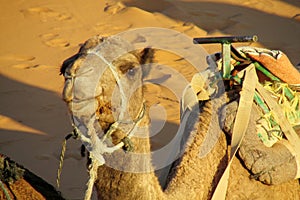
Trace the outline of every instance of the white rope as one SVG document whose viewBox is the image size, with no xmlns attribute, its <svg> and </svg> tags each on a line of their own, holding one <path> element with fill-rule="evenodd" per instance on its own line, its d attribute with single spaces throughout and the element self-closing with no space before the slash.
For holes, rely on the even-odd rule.
<svg viewBox="0 0 300 200">
<path fill-rule="evenodd" d="M 91 169 L 89 171 L 89 179 L 87 183 L 87 189 L 85 193 L 85 197 L 84 200 L 90 200 L 92 195 L 93 189 L 94 184 L 97 178 L 97 171 L 98 167 L 102 165 L 103 164 L 99 164 L 96 159 L 93 159 L 92 155 L 91 158 L 92 162 L 90 166 L 91 166 Z"/>
<path fill-rule="evenodd" d="M 95 160 L 92 155 L 90 155 L 91 161 L 92 159 L 91 168 L 89 172 L 89 179 L 87 183 L 87 189 L 86 191 L 84 200 L 90 200 L 91 198 L 94 184 L 97 178 L 97 168 L 105 163 L 99 163 L 96 158 Z M 145 107 L 143 103 L 143 106 L 139 113 L 139 114 L 137 118 L 134 123 L 133 127 L 128 131 L 127 135 L 128 139 L 132 137 L 137 126 L 143 117 L 145 112 Z M 125 145 L 122 141 L 112 147 L 107 148 L 107 153 L 112 153 L 117 150 L 121 148 Z M 80 136 L 83 136 L 81 133 Z"/>
</svg>

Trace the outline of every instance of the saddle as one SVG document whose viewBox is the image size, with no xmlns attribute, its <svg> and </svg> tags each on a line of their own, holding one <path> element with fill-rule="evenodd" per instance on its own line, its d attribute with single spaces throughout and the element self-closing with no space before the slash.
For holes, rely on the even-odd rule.
<svg viewBox="0 0 300 200">
<path fill-rule="evenodd" d="M 181 102 L 181 119 L 183 119 L 188 110 L 199 102 L 212 100 L 215 94 L 219 92 L 222 86 L 227 99 L 223 110 L 223 130 L 231 139 L 229 154 L 230 161 L 215 191 L 212 199 L 225 199 L 231 162 L 233 157 L 238 154 L 245 166 L 250 171 L 250 177 L 270 185 L 283 183 L 292 179 L 300 179 L 300 74 L 297 69 L 293 66 L 286 55 L 280 51 L 246 46 L 237 48 L 231 47 L 229 69 L 229 73 L 224 77 L 223 60 L 220 53 L 212 54 L 207 57 L 208 68 L 203 72 L 194 75 L 190 84 L 186 89 Z M 254 124 L 250 122 L 251 112 L 255 112 L 258 117 Z M 247 131 L 251 125 L 255 127 L 255 132 L 250 135 Z"/>
</svg>

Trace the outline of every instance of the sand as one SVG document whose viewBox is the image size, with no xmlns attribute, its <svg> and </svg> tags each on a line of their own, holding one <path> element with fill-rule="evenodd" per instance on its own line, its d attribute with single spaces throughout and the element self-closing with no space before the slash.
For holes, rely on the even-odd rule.
<svg viewBox="0 0 300 200">
<path fill-rule="evenodd" d="M 7 155 L 55 186 L 59 155 L 63 138 L 72 130 L 67 108 L 61 97 L 64 79 L 59 74 L 59 69 L 63 60 L 76 53 L 80 44 L 90 37 L 99 34 L 105 36 L 119 33 L 133 28 L 152 27 L 161 27 L 178 31 L 192 37 L 235 35 L 258 35 L 260 42 L 253 44 L 242 44 L 283 50 L 294 65 L 300 63 L 300 2 L 293 0 L 246 0 L 241 2 L 233 0 L 184 0 L 170 1 L 126 0 L 122 2 L 89 0 L 85 1 L 79 0 L 66 1 L 50 0 L 41 1 L 27 0 L 29 1 L 17 0 L 13 1 L 0 1 L 1 14 L 0 19 L 0 95 L 0 152 Z M 60 190 L 67 199 L 82 199 L 87 179 L 86 166 L 86 159 L 80 156 L 80 145 L 78 141 L 70 140 L 67 151 L 64 165 Z M 157 136 L 156 140 L 158 148 L 162 140 L 167 141 L 178 128 L 179 118 L 178 98 L 167 89 L 151 84 L 147 86 L 148 101 L 152 104 L 164 106 L 167 112 L 168 118 L 167 126 L 163 130 L 166 134 Z M 160 52 L 156 59 L 163 64 L 173 66 L 189 80 L 195 72 L 186 62 L 181 60 L 178 56 L 168 53 Z M 208 53 L 219 51 L 220 45 L 202 45 Z M 176 83 L 173 76 L 172 81 Z"/>
</svg>

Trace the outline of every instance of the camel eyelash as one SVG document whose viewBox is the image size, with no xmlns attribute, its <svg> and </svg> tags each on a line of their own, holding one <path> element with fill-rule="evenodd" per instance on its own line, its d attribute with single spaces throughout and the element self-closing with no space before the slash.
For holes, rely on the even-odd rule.
<svg viewBox="0 0 300 200">
<path fill-rule="evenodd" d="M 135 65 L 137 64 L 132 63 L 128 63 L 124 65 L 121 65 L 119 68 L 119 69 L 122 73 L 123 74 L 130 74 L 128 75 L 135 73 L 137 69 L 136 69 Z"/>
</svg>

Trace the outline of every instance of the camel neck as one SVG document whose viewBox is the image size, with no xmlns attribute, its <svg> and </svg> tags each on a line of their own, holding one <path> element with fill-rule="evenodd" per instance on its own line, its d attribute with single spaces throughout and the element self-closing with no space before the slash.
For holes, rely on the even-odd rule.
<svg viewBox="0 0 300 200">
<path fill-rule="evenodd" d="M 135 137 L 133 136 L 131 140 L 134 145 L 134 152 L 126 152 L 119 150 L 113 153 L 111 159 L 108 158 L 106 164 L 98 168 L 98 179 L 95 184 L 98 194 L 98 199 L 141 199 L 145 200 L 158 199 L 162 199 L 163 193 L 158 180 L 154 173 L 151 161 L 150 144 L 149 137 Z M 150 123 L 146 112 L 145 115 L 141 121 L 139 126 L 144 126 Z M 149 134 L 149 129 L 145 129 L 144 136 Z"/>
</svg>

